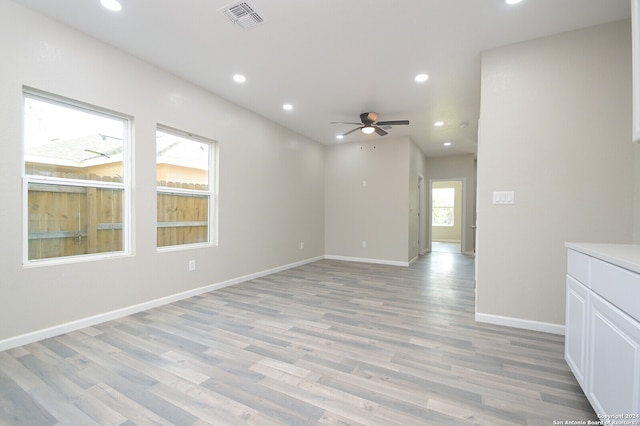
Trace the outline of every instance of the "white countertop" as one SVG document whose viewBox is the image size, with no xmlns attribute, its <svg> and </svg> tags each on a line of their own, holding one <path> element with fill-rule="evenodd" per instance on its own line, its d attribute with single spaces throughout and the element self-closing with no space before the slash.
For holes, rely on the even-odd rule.
<svg viewBox="0 0 640 426">
<path fill-rule="evenodd" d="M 564 245 L 570 249 L 577 251 L 604 261 L 640 274 L 640 245 L 634 244 L 611 244 L 589 243 L 579 243 L 569 242 Z"/>
</svg>

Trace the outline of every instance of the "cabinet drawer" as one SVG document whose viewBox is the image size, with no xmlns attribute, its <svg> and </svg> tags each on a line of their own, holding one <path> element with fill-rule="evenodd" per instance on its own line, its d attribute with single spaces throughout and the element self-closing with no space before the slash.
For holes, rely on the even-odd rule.
<svg viewBox="0 0 640 426">
<path fill-rule="evenodd" d="M 636 320 L 640 321 L 640 287 L 640 275 L 597 259 L 591 259 L 591 289 L 608 301 Z"/>
<path fill-rule="evenodd" d="M 567 267 L 567 273 L 579 282 L 588 287 L 590 287 L 590 257 L 582 253 L 572 250 L 568 250 Z"/>
</svg>

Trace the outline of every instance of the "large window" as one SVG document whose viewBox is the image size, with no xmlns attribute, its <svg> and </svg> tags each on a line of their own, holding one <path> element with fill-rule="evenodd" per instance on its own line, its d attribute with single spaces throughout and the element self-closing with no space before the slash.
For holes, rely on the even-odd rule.
<svg viewBox="0 0 640 426">
<path fill-rule="evenodd" d="M 215 142 L 210 140 L 165 127 L 159 126 L 156 133 L 157 161 L 157 247 L 183 246 L 197 244 L 212 244 L 214 240 L 214 176 Z"/>
<path fill-rule="evenodd" d="M 27 263 L 41 260 L 104 253 L 128 253 L 129 217 L 128 159 L 129 145 L 129 118 L 100 109 L 33 91 L 24 91 L 24 125 L 25 257 Z"/>
<path fill-rule="evenodd" d="M 455 193 L 455 188 L 432 188 L 432 226 L 447 226 L 449 227 L 454 226 L 454 215 Z"/>
</svg>

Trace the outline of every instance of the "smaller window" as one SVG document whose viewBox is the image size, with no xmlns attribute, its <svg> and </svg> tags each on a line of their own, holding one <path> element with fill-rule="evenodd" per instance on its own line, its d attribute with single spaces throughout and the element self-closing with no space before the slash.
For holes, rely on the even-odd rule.
<svg viewBox="0 0 640 426">
<path fill-rule="evenodd" d="M 455 193 L 455 188 L 432 188 L 432 226 L 444 226 L 449 227 L 454 226 L 454 215 Z"/>
<path fill-rule="evenodd" d="M 214 207 L 213 186 L 213 172 L 212 167 L 215 149 L 215 141 L 195 136 L 185 132 L 158 126 L 156 134 L 157 162 L 157 247 L 177 246 L 212 243 L 214 239 L 212 222 Z"/>
</svg>

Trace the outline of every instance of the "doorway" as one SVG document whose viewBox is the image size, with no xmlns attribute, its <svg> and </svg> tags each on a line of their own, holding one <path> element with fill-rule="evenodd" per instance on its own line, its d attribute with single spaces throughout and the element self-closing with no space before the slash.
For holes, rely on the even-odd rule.
<svg viewBox="0 0 640 426">
<path fill-rule="evenodd" d="M 464 245 L 464 197 L 465 183 L 464 179 L 452 179 L 448 180 L 432 180 L 430 187 L 430 200 L 431 212 L 429 224 L 430 228 L 430 247 L 432 252 L 462 253 Z"/>
</svg>

